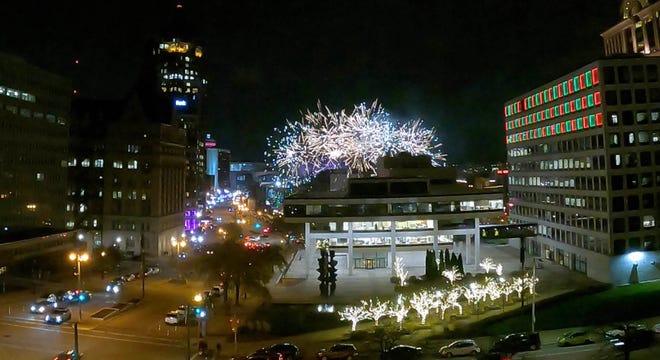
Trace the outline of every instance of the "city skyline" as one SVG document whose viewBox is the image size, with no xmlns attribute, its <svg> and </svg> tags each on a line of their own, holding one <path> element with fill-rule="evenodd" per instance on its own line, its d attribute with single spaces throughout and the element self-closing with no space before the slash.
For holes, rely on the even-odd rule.
<svg viewBox="0 0 660 360">
<path fill-rule="evenodd" d="M 551 6 L 544 2 L 476 2 L 465 4 L 384 2 L 314 4 L 293 1 L 282 4 L 250 2 L 246 4 L 182 2 L 195 24 L 194 37 L 204 48 L 208 63 L 210 132 L 221 147 L 230 149 L 237 160 L 262 161 L 268 134 L 287 120 L 297 121 L 306 109 L 314 109 L 318 99 L 336 110 L 356 103 L 378 99 L 393 116 L 404 121 L 419 118 L 435 128 L 450 163 L 505 160 L 502 106 L 507 99 L 603 56 L 601 33 L 618 20 L 618 1 L 608 0 L 608 4 L 599 6 L 587 1 L 561 1 Z M 120 1 L 110 4 L 46 4 L 26 1 L 8 6 L 3 22 L 14 31 L 0 41 L 3 51 L 22 56 L 29 62 L 72 78 L 79 84 L 79 96 L 107 98 L 124 96 L 136 81 L 148 40 L 156 40 L 170 22 L 168 16 L 175 4 L 149 1 L 135 5 Z M 476 146 L 469 139 L 489 139 Z"/>
</svg>

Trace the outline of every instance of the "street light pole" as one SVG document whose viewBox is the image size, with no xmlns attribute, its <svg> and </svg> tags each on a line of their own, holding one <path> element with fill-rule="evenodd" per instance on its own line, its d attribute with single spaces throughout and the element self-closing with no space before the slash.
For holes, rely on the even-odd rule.
<svg viewBox="0 0 660 360">
<path fill-rule="evenodd" d="M 531 332 L 534 333 L 535 331 L 535 324 L 536 320 L 535 311 L 535 295 L 536 291 L 535 287 L 536 277 L 536 268 L 537 260 L 541 261 L 542 260 L 536 257 L 533 257 L 532 283 L 533 288 L 532 295 L 532 317 Z"/>
<path fill-rule="evenodd" d="M 81 272 L 81 267 L 80 254 L 77 254 L 76 259 L 77 259 L 77 263 L 78 283 L 78 290 L 82 291 Z M 79 315 L 79 323 L 82 319 L 82 305 L 80 300 L 78 301 Z"/>
</svg>

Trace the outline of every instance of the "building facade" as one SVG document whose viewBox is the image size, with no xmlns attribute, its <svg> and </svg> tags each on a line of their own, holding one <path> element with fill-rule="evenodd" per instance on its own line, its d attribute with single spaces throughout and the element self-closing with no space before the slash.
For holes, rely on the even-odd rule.
<svg viewBox="0 0 660 360">
<path fill-rule="evenodd" d="M 69 163 L 73 181 L 70 187 L 70 207 L 77 217 L 77 224 L 86 240 L 94 246 L 117 246 L 128 256 L 141 254 L 143 250 L 150 255 L 160 255 L 172 252 L 171 237 L 177 238 L 183 233 L 185 202 L 185 169 L 186 165 L 185 146 L 185 131 L 175 126 L 146 120 L 137 102 L 129 100 L 125 102 L 116 102 L 105 104 L 92 104 L 86 107 L 80 104 L 75 105 L 76 122 L 74 142 L 75 151 Z"/>
<path fill-rule="evenodd" d="M 510 220 L 515 223 L 538 223 L 538 236 L 527 246 L 532 254 L 586 274 L 590 277 L 607 283 L 628 283 L 634 273 L 645 279 L 660 277 L 654 259 L 660 246 L 660 237 L 657 224 L 660 214 L 660 58 L 639 56 L 598 60 L 507 102 L 504 111 L 509 172 Z M 643 253 L 651 257 L 643 261 L 637 260 Z M 626 254 L 636 254 L 632 260 Z"/>
<path fill-rule="evenodd" d="M 480 260 L 480 219 L 503 213 L 503 197 L 501 191 L 477 190 L 456 182 L 454 169 L 431 168 L 429 159 L 427 168 L 384 169 L 375 178 L 347 178 L 345 173 L 331 174 L 327 177 L 321 175 L 312 183 L 311 187 L 285 199 L 283 211 L 287 222 L 304 223 L 307 274 L 315 268 L 316 246 L 317 242 L 326 242 L 337 253 L 338 267 L 347 269 L 350 275 L 357 269 L 390 268 L 394 271 L 393 265 L 396 257 L 402 257 L 408 266 L 423 266 L 427 248 L 438 250 L 449 248 L 462 255 L 466 265 L 476 268 Z"/>
<path fill-rule="evenodd" d="M 70 213 L 66 213 L 67 194 L 67 166 L 69 139 L 69 109 L 72 90 L 70 82 L 61 77 L 31 65 L 18 57 L 0 53 L 0 157 L 0 223 L 9 228 L 35 228 L 46 227 L 60 230 L 74 227 Z"/>
</svg>

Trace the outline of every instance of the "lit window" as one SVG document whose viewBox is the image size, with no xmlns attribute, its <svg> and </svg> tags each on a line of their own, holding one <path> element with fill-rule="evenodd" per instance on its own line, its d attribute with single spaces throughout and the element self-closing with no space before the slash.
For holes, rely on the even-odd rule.
<svg viewBox="0 0 660 360">
<path fill-rule="evenodd" d="M 122 197 L 122 192 L 120 191 L 113 191 L 113 199 L 121 199 Z"/>
<path fill-rule="evenodd" d="M 141 200 L 147 200 L 147 195 L 146 193 L 142 193 L 141 198 Z"/>
<path fill-rule="evenodd" d="M 90 165 L 90 161 L 89 159 L 85 159 L 81 162 L 81 166 L 84 167 L 89 167 Z"/>
<path fill-rule="evenodd" d="M 81 203 L 79 206 L 79 213 L 83 213 L 85 212 L 87 207 L 86 206 L 86 205 Z"/>
<path fill-rule="evenodd" d="M 26 207 L 28 211 L 35 212 L 37 208 L 37 205 L 35 204 L 27 204 Z"/>
<path fill-rule="evenodd" d="M 36 180 L 39 181 L 44 181 L 45 177 L 44 173 L 36 173 Z"/>
<path fill-rule="evenodd" d="M 120 169 L 124 168 L 123 167 L 123 163 L 120 161 L 114 161 L 113 164 L 113 168 Z"/>
<path fill-rule="evenodd" d="M 129 160 L 127 163 L 127 168 L 130 169 L 136 169 L 138 168 L 138 164 L 137 160 Z"/>
<path fill-rule="evenodd" d="M 98 195 L 99 198 L 102 198 L 103 196 L 103 190 L 99 190 Z"/>
<path fill-rule="evenodd" d="M 68 165 L 69 167 L 73 167 L 77 166 L 77 161 L 74 157 L 74 159 L 70 159 L 68 163 Z"/>
<path fill-rule="evenodd" d="M 643 218 L 643 227 L 646 228 L 651 228 L 655 227 L 655 221 L 654 216 L 650 215 L 645 215 Z"/>
<path fill-rule="evenodd" d="M 95 159 L 94 162 L 94 167 L 98 168 L 102 168 L 104 165 L 104 160 L 102 159 Z"/>
<path fill-rule="evenodd" d="M 66 206 L 66 211 L 68 212 L 73 211 L 74 205 L 70 203 L 69 202 Z"/>
</svg>

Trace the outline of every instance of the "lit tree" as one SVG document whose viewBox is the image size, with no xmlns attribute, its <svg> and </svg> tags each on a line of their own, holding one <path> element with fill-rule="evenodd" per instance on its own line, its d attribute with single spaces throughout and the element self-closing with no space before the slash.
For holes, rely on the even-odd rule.
<svg viewBox="0 0 660 360">
<path fill-rule="evenodd" d="M 486 292 L 485 288 L 481 285 L 473 281 L 468 287 L 464 287 L 464 291 L 463 294 L 470 304 L 474 304 L 474 311 L 478 313 L 478 306 L 479 302 L 486 298 Z"/>
<path fill-rule="evenodd" d="M 349 306 L 344 308 L 344 310 L 338 312 L 341 320 L 346 320 L 352 322 L 352 326 L 351 331 L 355 331 L 357 323 L 368 318 L 369 316 L 368 312 L 363 307 L 359 306 Z"/>
<path fill-rule="evenodd" d="M 503 268 L 501 263 L 499 263 L 498 265 L 497 263 L 496 272 L 497 276 L 501 276 L 503 271 Z"/>
<path fill-rule="evenodd" d="M 421 324 L 425 324 L 425 321 L 430 309 L 433 304 L 433 295 L 426 290 L 422 290 L 422 291 L 418 293 L 414 293 L 410 300 L 410 304 L 412 308 L 416 310 L 421 319 Z"/>
<path fill-rule="evenodd" d="M 529 289 L 530 294 L 533 294 L 535 290 L 535 286 L 538 282 L 538 278 L 534 278 L 528 274 L 525 274 L 524 278 L 523 279 L 524 286 Z"/>
<path fill-rule="evenodd" d="M 506 281 L 502 278 L 500 278 L 500 290 L 505 296 L 505 301 L 508 302 L 510 294 L 515 290 L 512 284 Z"/>
<path fill-rule="evenodd" d="M 462 276 L 457 266 L 452 266 L 452 268 L 442 271 L 442 275 L 449 280 L 451 285 L 457 280 L 460 280 Z"/>
<path fill-rule="evenodd" d="M 408 272 L 405 270 L 405 266 L 403 262 L 403 258 L 401 257 L 396 257 L 394 265 L 394 269 L 397 277 L 399 280 L 399 285 L 402 286 L 406 285 L 406 280 L 408 276 Z"/>
<path fill-rule="evenodd" d="M 496 268 L 497 267 L 492 258 L 486 257 L 488 258 L 484 258 L 480 264 L 479 264 L 481 268 L 482 268 L 485 270 L 486 274 L 488 274 L 490 270 L 495 270 Z"/>
<path fill-rule="evenodd" d="M 460 287 L 452 287 L 450 291 L 447 294 L 446 301 L 451 304 L 452 304 L 454 308 L 458 308 L 459 310 L 459 314 L 462 315 L 463 313 L 463 309 L 461 305 L 458 300 L 459 300 L 462 295 L 462 291 Z"/>
<path fill-rule="evenodd" d="M 362 304 L 365 309 L 367 313 L 369 318 L 374 320 L 376 326 L 380 325 L 378 320 L 384 316 L 388 315 L 388 311 L 390 303 L 389 301 L 382 302 L 377 298 L 375 302 L 370 299 L 368 302 L 362 299 Z"/>
<path fill-rule="evenodd" d="M 441 320 L 444 320 L 446 310 L 455 305 L 449 301 L 449 295 L 452 291 L 436 291 L 434 298 L 434 306 L 436 309 L 440 309 Z"/>
<path fill-rule="evenodd" d="M 486 283 L 485 290 L 492 303 L 501 297 L 502 293 L 501 289 L 497 282 L 491 279 Z"/>
<path fill-rule="evenodd" d="M 526 286 L 524 279 L 519 277 L 516 277 L 512 278 L 512 280 L 511 285 L 513 289 L 513 290 L 517 292 L 519 298 L 523 297 L 522 296 L 522 293 L 524 290 Z"/>
<path fill-rule="evenodd" d="M 390 302 L 388 310 L 388 315 L 396 317 L 397 321 L 400 331 L 402 328 L 402 323 L 405 318 L 409 312 L 410 308 L 405 299 L 402 295 L 399 295 L 396 302 Z"/>
</svg>

